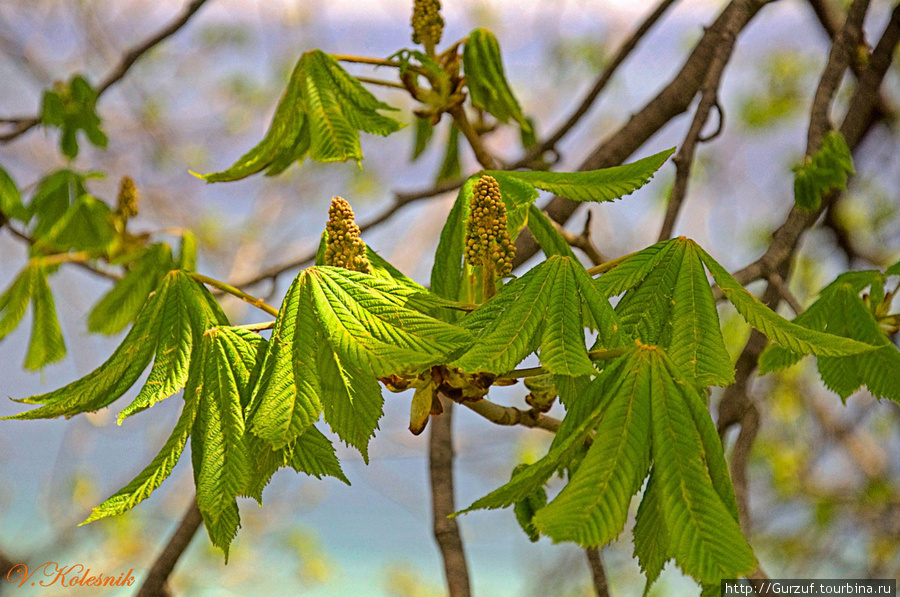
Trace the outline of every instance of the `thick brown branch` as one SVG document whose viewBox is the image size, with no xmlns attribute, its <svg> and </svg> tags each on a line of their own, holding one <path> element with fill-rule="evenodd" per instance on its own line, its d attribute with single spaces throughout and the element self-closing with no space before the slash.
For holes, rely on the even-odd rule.
<svg viewBox="0 0 900 597">
<path fill-rule="evenodd" d="M 601 265 L 607 261 L 597 248 L 592 239 L 591 231 L 592 211 L 588 211 L 584 226 L 582 231 L 578 236 L 566 230 L 560 225 L 552 220 L 550 221 L 567 243 L 572 247 L 581 250 L 595 266 Z"/>
<path fill-rule="evenodd" d="M 490 153 L 484 145 L 480 136 L 469 121 L 464 109 L 461 105 L 457 105 L 448 110 L 459 130 L 463 133 L 474 153 L 477 160 L 483 168 L 490 170 L 498 169 L 498 165 L 497 161 Z"/>
<path fill-rule="evenodd" d="M 430 426 L 429 451 L 431 489 L 433 512 L 433 532 L 443 558 L 447 586 L 450 597 L 468 597 L 470 593 L 469 577 L 463 544 L 456 519 L 449 517 L 456 511 L 454 494 L 453 471 L 454 450 L 452 440 L 452 424 L 453 402 L 441 396 L 443 414 L 432 417 Z"/>
<path fill-rule="evenodd" d="M 850 61 L 850 52 L 857 47 L 861 38 L 862 24 L 869 5 L 869 0 L 854 0 L 848 12 L 845 24 L 835 37 L 829 55 L 814 96 L 811 111 L 806 154 L 811 157 L 818 149 L 823 137 L 831 128 L 829 113 L 835 95 Z"/>
<path fill-rule="evenodd" d="M 686 111 L 700 89 L 719 45 L 732 37 L 736 37 L 767 2 L 763 0 L 732 0 L 707 30 L 673 80 L 653 99 L 624 125 L 604 140 L 580 166 L 581 171 L 615 166 L 620 164 L 672 119 Z M 556 197 L 551 200 L 546 209 L 549 217 L 562 225 L 568 220 L 579 205 L 565 198 Z M 515 265 L 520 265 L 537 252 L 537 245 L 531 235 L 524 233 L 517 238 L 517 252 Z"/>
<path fill-rule="evenodd" d="M 590 569 L 595 593 L 597 597 L 609 597 L 608 582 L 601 556 L 601 552 L 599 548 L 588 548 L 585 550 Z"/>
<path fill-rule="evenodd" d="M 561 139 L 568 134 L 589 111 L 596 99 L 600 95 L 619 68 L 650 30 L 677 0 L 662 0 L 654 10 L 623 43 L 582 101 L 565 122 L 552 134 L 513 165 L 513 169 L 526 166 L 548 151 L 554 150 Z"/>
<path fill-rule="evenodd" d="M 504 426 L 511 426 L 520 425 L 531 428 L 540 428 L 554 433 L 558 431 L 561 424 L 560 420 L 533 410 L 524 410 L 510 406 L 503 406 L 485 399 L 474 402 L 462 402 L 463 405 L 490 421 L 496 424 Z"/>
<path fill-rule="evenodd" d="M 182 28 L 208 0 L 192 0 L 177 18 L 149 38 L 125 52 L 118 64 L 101 80 L 97 87 L 98 97 L 103 95 L 108 89 L 124 78 L 131 67 L 145 54 L 160 43 L 173 35 Z M 39 116 L 20 120 L 12 130 L 0 135 L 0 142 L 9 142 L 22 135 L 40 123 Z"/>
<path fill-rule="evenodd" d="M 193 498 L 178 527 L 171 536 L 149 571 L 147 577 L 135 597 L 171 597 L 171 593 L 168 587 L 168 580 L 178 561 L 185 551 L 202 523 L 202 517 Z"/>
</svg>

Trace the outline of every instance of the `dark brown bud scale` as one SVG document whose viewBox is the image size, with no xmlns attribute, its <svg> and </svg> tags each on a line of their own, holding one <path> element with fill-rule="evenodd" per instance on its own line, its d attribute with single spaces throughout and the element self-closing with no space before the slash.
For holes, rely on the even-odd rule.
<svg viewBox="0 0 900 597">
<path fill-rule="evenodd" d="M 325 254 L 325 265 L 343 268 L 363 273 L 371 273 L 371 267 L 366 255 L 366 246 L 360 237 L 360 230 L 355 221 L 355 216 L 351 207 L 347 201 L 340 197 L 335 196 L 332 200 L 329 210 L 329 219 L 326 225 L 327 243 Z"/>
<path fill-rule="evenodd" d="M 492 176 L 484 175 L 475 184 L 470 205 L 470 215 L 467 222 L 466 241 L 466 261 L 473 266 L 483 266 L 491 264 L 499 277 L 511 273 L 515 250 L 507 230 L 507 217 L 498 182 Z"/>
</svg>

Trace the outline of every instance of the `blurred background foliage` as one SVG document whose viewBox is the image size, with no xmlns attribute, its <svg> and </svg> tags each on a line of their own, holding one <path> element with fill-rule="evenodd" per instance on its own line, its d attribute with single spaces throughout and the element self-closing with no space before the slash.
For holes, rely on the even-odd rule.
<svg viewBox="0 0 900 597">
<path fill-rule="evenodd" d="M 391 202 L 393 191 L 428 188 L 441 169 L 449 126 L 444 119 L 430 148 L 413 164 L 413 126 L 387 139 L 363 136 L 363 165 L 306 163 L 278 177 L 207 186 L 186 172 L 221 170 L 260 138 L 296 58 L 308 49 L 383 57 L 409 45 L 409 3 L 401 0 L 287 1 L 214 0 L 183 30 L 142 59 L 96 106 L 109 142 L 104 150 L 83 141 L 73 168 L 107 173 L 86 183 L 93 194 L 112 203 L 120 176 L 130 174 L 143 192 L 142 212 L 132 225 L 141 232 L 186 227 L 196 231 L 200 253 L 199 270 L 221 279 L 239 280 L 315 248 L 333 194 L 348 198 L 362 223 Z M 172 580 L 177 595 L 354 594 L 426 597 L 443 594 L 440 560 L 431 538 L 425 439 L 406 432 L 407 395 L 390 395 L 368 468 L 354 451 L 339 450 L 353 488 L 280 472 L 266 492 L 264 510 L 242 503 L 243 528 L 226 567 L 204 537 L 197 538 Z M 900 571 L 900 409 L 860 391 L 843 404 L 819 382 L 814 362 L 808 359 L 787 371 L 753 380 L 753 395 L 762 408 L 762 425 L 749 466 L 753 545 L 771 577 L 896 577 Z M 81 563 L 101 572 L 144 571 L 179 518 L 191 492 L 190 472 L 183 463 L 156 496 L 125 516 L 78 528 L 91 508 L 133 476 L 158 448 L 178 414 L 172 400 L 118 428 L 108 410 L 66 421 L 4 422 L 0 440 L 0 552 L 13 563 Z M 792 167 L 803 157 L 810 100 L 827 53 L 828 38 L 806 1 L 782 0 L 765 9 L 743 36 L 725 78 L 721 100 L 727 119 L 723 135 L 698 149 L 689 198 L 675 232 L 695 238 L 728 268 L 740 267 L 759 254 L 791 205 Z M 445 1 L 445 44 L 477 26 L 493 28 L 502 45 L 509 79 L 540 134 L 553 128 L 576 105 L 619 42 L 650 9 L 641 3 L 597 0 L 551 0 L 524 4 L 494 0 Z M 0 5 L 0 118 L 34 114 L 44 90 L 79 73 L 95 83 L 128 47 L 166 22 L 182 5 L 174 0 L 7 0 Z M 858 176 L 827 222 L 804 236 L 790 288 L 805 306 L 842 270 L 888 266 L 900 257 L 900 154 L 894 121 L 875 129 L 856 156 Z M 461 519 L 477 595 L 590 595 L 583 553 L 572 547 L 528 542 L 509 511 L 473 514 Z M 647 37 L 585 120 L 561 145 L 559 169 L 574 169 L 596 144 L 666 83 L 723 2 L 684 0 Z M 28 332 L 23 326 L 0 345 L 0 393 L 17 397 L 48 390 L 91 371 L 119 341 L 85 333 L 85 315 L 109 284 L 75 268 L 64 268 L 51 279 L 70 357 L 35 374 L 20 369 Z M 540 431 L 499 428 L 463 412 L 457 418 L 458 503 L 463 504 L 504 482 L 516 461 L 536 459 L 550 440 Z M 414 279 L 426 281 L 438 235 L 455 193 L 406 206 L 392 220 L 365 235 L 366 242 Z M 622 202 L 593 207 L 592 234 L 603 255 L 617 256 L 654 243 L 675 169 L 667 165 L 652 184 Z M 29 194 L 42 175 L 69 163 L 59 152 L 58 132 L 40 129 L 0 148 L 0 163 Z M 643 585 L 627 533 L 603 552 L 616 595 L 639 595 Z M 0 286 L 7 286 L 26 260 L 26 246 L 0 230 Z M 720 310 L 731 356 L 737 357 L 749 330 L 729 306 Z M 681 142 L 690 117 L 678 117 L 637 154 L 644 155 Z M 522 150 L 514 129 L 499 129 L 487 139 L 495 153 L 514 160 Z M 693 586 L 670 567 L 650 594 L 670 596 Z M 378 97 L 404 110 L 399 117 L 411 122 L 411 100 L 400 90 L 377 88 Z M 278 304 L 293 274 L 259 285 L 254 292 Z M 892 2 L 874 2 L 866 30 L 876 39 Z M 246 305 L 226 298 L 224 304 L 233 323 L 260 321 Z M 900 108 L 900 75 L 895 62 L 883 92 Z M 522 406 L 525 392 L 513 386 L 493 398 Z M 459 155 L 464 174 L 479 169 L 467 148 Z M 20 411 L 14 403 L 2 402 L 0 416 Z M 370 76 L 379 72 L 352 64 L 351 73 Z M 582 211 L 569 225 L 580 232 L 586 214 Z"/>
</svg>

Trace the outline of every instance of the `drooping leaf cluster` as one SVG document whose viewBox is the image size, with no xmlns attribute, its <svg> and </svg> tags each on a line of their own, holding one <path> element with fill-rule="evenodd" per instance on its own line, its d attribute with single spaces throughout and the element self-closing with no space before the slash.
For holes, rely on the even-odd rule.
<svg viewBox="0 0 900 597">
<path fill-rule="evenodd" d="M 40 118 L 42 125 L 61 128 L 60 147 L 63 154 L 69 158 L 74 158 L 79 154 L 78 131 L 83 131 L 92 144 L 105 149 L 109 141 L 101 126 L 101 121 L 96 112 L 97 92 L 82 75 L 76 75 L 67 83 L 58 82 L 43 94 Z"/>
<path fill-rule="evenodd" d="M 262 141 L 226 170 L 199 176 L 210 183 L 238 180 L 262 171 L 271 176 L 281 173 L 293 163 L 302 161 L 307 155 L 314 161 L 331 162 L 363 159 L 359 137 L 359 131 L 386 136 L 400 129 L 400 123 L 381 115 L 377 110 L 396 110 L 390 106 L 378 100 L 332 58 L 321 50 L 313 50 L 302 55 L 292 73 L 286 89 L 278 105 L 268 130 Z"/>
<path fill-rule="evenodd" d="M 794 323 L 809 329 L 854 339 L 878 348 L 865 354 L 841 356 L 819 356 L 817 366 L 823 383 L 845 400 L 864 385 L 874 396 L 900 402 L 900 351 L 887 335 L 881 324 L 889 316 L 893 295 L 884 291 L 888 274 L 900 275 L 900 271 L 894 272 L 889 269 L 886 274 L 875 270 L 848 272 L 840 275 L 820 292 L 818 300 L 794 319 Z M 772 345 L 763 352 L 759 360 L 761 374 L 785 368 L 798 362 L 804 355 L 784 347 Z M 869 292 L 864 300 L 859 294 L 868 288 Z"/>
</svg>

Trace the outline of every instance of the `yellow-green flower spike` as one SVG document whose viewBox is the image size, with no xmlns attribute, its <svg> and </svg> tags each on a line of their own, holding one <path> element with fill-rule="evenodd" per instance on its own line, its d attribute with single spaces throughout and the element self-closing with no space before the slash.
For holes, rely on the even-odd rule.
<svg viewBox="0 0 900 597">
<path fill-rule="evenodd" d="M 413 30 L 412 41 L 416 44 L 420 44 L 428 48 L 434 48 L 441 40 L 444 23 L 443 19 L 440 14 L 441 5 L 440 0 L 414 0 L 413 12 L 411 22 Z"/>
<path fill-rule="evenodd" d="M 327 237 L 327 244 L 325 254 L 325 265 L 343 268 L 363 273 L 371 273 L 371 267 L 366 255 L 366 246 L 360 237 L 360 229 L 355 222 L 355 215 L 349 203 L 341 197 L 334 196 L 329 209 L 329 219 L 326 225 Z"/>
<path fill-rule="evenodd" d="M 117 198 L 117 213 L 126 218 L 134 217 L 138 214 L 139 192 L 132 178 L 126 175 L 122 177 Z"/>
<path fill-rule="evenodd" d="M 485 175 L 476 182 L 470 205 L 470 212 L 466 232 L 466 259 L 471 266 L 492 266 L 497 276 L 503 276 L 510 273 L 515 255 L 515 248 L 508 233 L 506 209 L 502 199 L 498 182 L 493 177 Z"/>
</svg>

